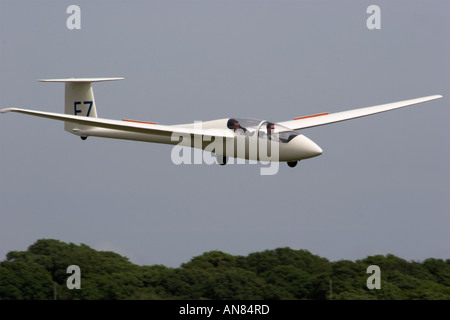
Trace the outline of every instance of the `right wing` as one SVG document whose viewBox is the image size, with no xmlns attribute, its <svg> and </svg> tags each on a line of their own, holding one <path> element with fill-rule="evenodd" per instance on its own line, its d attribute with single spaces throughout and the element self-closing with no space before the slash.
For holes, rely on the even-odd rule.
<svg viewBox="0 0 450 320">
<path fill-rule="evenodd" d="M 279 122 L 277 123 L 295 131 L 297 130 L 334 123 L 371 115 L 396 109 L 409 106 L 420 103 L 437 99 L 442 98 L 441 94 L 402 101 L 364 108 L 350 110 L 331 114 L 325 113 L 307 117 L 297 118 L 294 120 Z"/>
</svg>

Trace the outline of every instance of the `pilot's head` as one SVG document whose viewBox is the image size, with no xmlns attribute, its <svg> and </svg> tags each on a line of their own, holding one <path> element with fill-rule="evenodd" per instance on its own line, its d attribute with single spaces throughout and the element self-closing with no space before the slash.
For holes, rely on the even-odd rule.
<svg viewBox="0 0 450 320">
<path fill-rule="evenodd" d="M 270 133 L 274 131 L 275 127 L 274 128 L 274 123 L 268 122 L 266 128 L 267 128 L 267 132 Z"/>
</svg>

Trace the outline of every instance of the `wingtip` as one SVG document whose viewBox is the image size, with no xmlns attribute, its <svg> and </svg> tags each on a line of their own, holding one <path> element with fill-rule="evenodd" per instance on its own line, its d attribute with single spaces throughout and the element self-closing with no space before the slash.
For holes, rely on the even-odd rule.
<svg viewBox="0 0 450 320">
<path fill-rule="evenodd" d="M 435 95 L 432 95 L 421 98 L 417 98 L 418 100 L 422 99 L 424 102 L 429 101 L 435 100 L 438 99 L 443 98 L 443 96 L 439 94 Z"/>
<path fill-rule="evenodd" d="M 0 112 L 1 113 L 16 112 L 22 109 L 16 108 L 3 108 L 5 109 L 1 109 Z"/>
</svg>

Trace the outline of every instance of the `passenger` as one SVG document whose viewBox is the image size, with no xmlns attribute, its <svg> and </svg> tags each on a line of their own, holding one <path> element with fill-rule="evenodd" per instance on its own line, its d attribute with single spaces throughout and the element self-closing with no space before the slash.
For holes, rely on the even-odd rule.
<svg viewBox="0 0 450 320">
<path fill-rule="evenodd" d="M 237 134 L 242 135 L 247 131 L 245 128 L 241 127 L 238 121 L 234 119 L 229 119 L 227 123 L 227 127 L 230 129 L 231 129 Z"/>
</svg>

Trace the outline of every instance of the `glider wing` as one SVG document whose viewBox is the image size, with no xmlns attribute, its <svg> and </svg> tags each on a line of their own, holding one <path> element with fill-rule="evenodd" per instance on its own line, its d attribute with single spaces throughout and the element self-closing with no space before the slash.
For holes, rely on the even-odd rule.
<svg viewBox="0 0 450 320">
<path fill-rule="evenodd" d="M 281 122 L 277 123 L 293 130 L 297 130 L 319 126 L 343 121 L 367 116 L 388 111 L 413 105 L 420 103 L 442 98 L 442 95 L 435 95 L 407 100 L 396 102 L 380 105 L 334 113 L 330 114 L 326 113 L 310 116 L 298 118 L 288 121 Z"/>
</svg>

